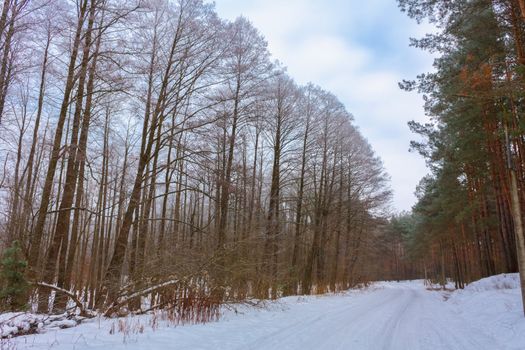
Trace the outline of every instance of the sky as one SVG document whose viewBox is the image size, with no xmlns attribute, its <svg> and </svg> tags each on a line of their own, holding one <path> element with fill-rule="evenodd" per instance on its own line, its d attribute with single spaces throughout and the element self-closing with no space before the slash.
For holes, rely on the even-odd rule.
<svg viewBox="0 0 525 350">
<path fill-rule="evenodd" d="M 416 201 L 414 191 L 421 178 L 428 172 L 423 159 L 418 153 L 408 153 L 410 141 L 418 137 L 411 133 L 407 125 L 410 120 L 425 121 L 422 97 L 416 93 L 410 93 L 399 89 L 398 83 L 404 79 L 414 79 L 418 74 L 431 71 L 433 59 L 430 54 L 409 46 L 409 37 L 421 37 L 433 29 L 427 24 L 419 25 L 399 10 L 394 0 L 215 0 L 216 8 L 220 17 L 232 20 L 241 15 L 249 19 L 266 39 L 272 55 L 286 66 L 289 73 L 299 84 L 314 83 L 335 94 L 354 116 L 356 125 L 381 158 L 390 177 L 393 194 L 392 208 L 396 211 L 409 210 Z"/>
</svg>

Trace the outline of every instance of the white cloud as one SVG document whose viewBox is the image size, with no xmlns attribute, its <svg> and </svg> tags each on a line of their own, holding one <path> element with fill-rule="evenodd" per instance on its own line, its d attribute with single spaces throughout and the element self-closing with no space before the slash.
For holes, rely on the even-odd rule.
<svg viewBox="0 0 525 350">
<path fill-rule="evenodd" d="M 398 210 L 410 209 L 416 200 L 413 194 L 418 181 L 427 173 L 423 159 L 416 154 L 408 153 L 409 141 L 416 137 L 409 132 L 407 125 L 408 120 L 425 120 L 421 97 L 415 94 L 402 91 L 398 88 L 398 81 L 414 78 L 416 74 L 430 70 L 432 60 L 429 55 L 408 46 L 410 36 L 419 37 L 433 28 L 429 25 L 419 26 L 398 10 L 394 1 L 376 0 L 361 1 L 357 0 L 331 0 L 329 5 L 323 0 L 252 0 L 216 0 L 216 7 L 221 16 L 232 19 L 242 14 L 251 20 L 265 37 L 273 56 L 287 66 L 290 75 L 302 84 L 311 81 L 336 94 L 355 117 L 357 124 L 376 152 L 383 159 L 386 169 L 391 176 L 394 193 L 394 207 Z"/>
</svg>

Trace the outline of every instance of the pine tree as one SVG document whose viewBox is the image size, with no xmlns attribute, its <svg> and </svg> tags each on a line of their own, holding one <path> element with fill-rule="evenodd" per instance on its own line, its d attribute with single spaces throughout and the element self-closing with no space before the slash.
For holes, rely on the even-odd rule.
<svg viewBox="0 0 525 350">
<path fill-rule="evenodd" d="M 25 309 L 27 305 L 27 293 L 29 288 L 29 284 L 25 276 L 25 272 L 27 265 L 27 261 L 23 259 L 21 247 L 18 241 L 14 241 L 9 249 L 6 250 L 0 263 L 1 265 L 1 270 L 0 274 L 2 282 L 2 288 L 0 291 L 0 296 L 1 304 L 3 309 L 12 311 Z"/>
<path fill-rule="evenodd" d="M 435 61 L 436 72 L 419 76 L 419 83 L 408 83 L 401 86 L 410 90 L 416 88 L 425 95 L 425 110 L 432 119 L 430 124 L 422 125 L 414 122 L 410 124 L 412 131 L 425 137 L 427 142 L 413 144 L 413 148 L 425 157 L 433 173 L 421 183 L 419 201 L 413 211 L 421 218 L 410 243 L 426 252 L 423 263 L 426 273 L 428 265 L 432 277 L 453 275 L 459 287 L 471 280 L 502 272 L 517 272 L 519 264 L 522 277 L 522 290 L 525 297 L 525 258 L 517 259 L 525 253 L 520 205 L 524 198 L 523 184 L 525 180 L 523 112 L 523 29 L 519 19 L 517 2 L 508 0 L 428 1 L 412 0 L 398 0 L 400 8 L 418 21 L 427 19 L 444 30 L 411 42 L 414 46 L 441 54 Z"/>
</svg>

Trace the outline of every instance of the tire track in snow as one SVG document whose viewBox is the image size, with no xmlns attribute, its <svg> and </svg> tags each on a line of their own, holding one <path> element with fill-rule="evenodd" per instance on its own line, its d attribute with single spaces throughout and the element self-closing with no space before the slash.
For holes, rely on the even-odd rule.
<svg viewBox="0 0 525 350">
<path fill-rule="evenodd" d="M 324 349 L 324 348 L 337 349 L 341 339 L 341 334 L 348 335 L 349 326 L 355 323 L 359 323 L 362 318 L 368 314 L 376 314 L 381 312 L 388 305 L 395 305 L 395 301 L 398 297 L 402 296 L 402 292 L 395 290 L 391 292 L 381 289 L 373 292 L 347 298 L 343 297 L 343 301 L 347 300 L 349 303 L 336 302 L 324 311 L 322 315 L 313 315 L 311 318 L 302 320 L 292 325 L 287 326 L 258 338 L 253 341 L 247 346 L 239 347 L 239 349 Z M 319 302 L 324 302 L 330 298 L 321 298 Z M 281 316 L 286 317 L 285 313 Z"/>
<path fill-rule="evenodd" d="M 451 308 L 431 292 L 399 284 L 399 286 L 372 291 L 362 296 L 348 298 L 348 304 L 335 302 L 330 304 L 321 314 L 313 314 L 290 325 L 282 324 L 282 328 L 267 333 L 253 340 L 249 344 L 238 348 L 255 350 L 266 349 L 329 349 L 376 350 L 445 349 L 455 350 L 474 349 L 479 350 L 502 349 L 492 337 L 483 333 L 464 322 Z M 278 324 L 284 321 L 277 318 L 273 320 Z M 478 338 L 468 338 L 473 334 L 478 334 Z"/>
</svg>

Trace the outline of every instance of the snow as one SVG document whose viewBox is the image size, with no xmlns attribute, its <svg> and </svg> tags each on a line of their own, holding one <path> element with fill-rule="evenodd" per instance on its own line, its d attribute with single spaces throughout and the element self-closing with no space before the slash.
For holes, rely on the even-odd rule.
<svg viewBox="0 0 525 350">
<path fill-rule="evenodd" d="M 454 292 L 448 302 L 452 304 L 458 309 L 460 316 L 464 317 L 474 326 L 494 338 L 505 340 L 506 349 L 525 349 L 525 318 L 523 315 L 521 299 L 519 274 L 502 274 L 480 280 L 470 284 L 465 289 Z"/>
<path fill-rule="evenodd" d="M 163 349 L 338 349 L 391 349 L 396 350 L 425 349 L 499 349 L 525 349 L 525 318 L 522 313 L 517 274 L 495 276 L 473 283 L 462 291 L 428 291 L 422 281 L 388 282 L 379 282 L 366 289 L 350 291 L 333 295 L 282 298 L 261 308 L 243 306 L 225 311 L 220 321 L 201 325 L 174 326 L 160 314 L 116 319 L 95 318 L 87 321 L 76 327 L 65 329 L 48 329 L 45 333 L 17 337 L 9 340 L 18 349 L 73 349 L 81 350 L 110 348 L 114 350 Z"/>
<path fill-rule="evenodd" d="M 506 289 L 520 289 L 520 281 L 519 276 L 516 272 L 515 274 L 502 274 L 482 279 L 474 282 L 468 285 L 465 289 L 465 291 L 470 292 L 475 292 L 495 290 Z"/>
<path fill-rule="evenodd" d="M 57 329 L 70 328 L 76 326 L 85 318 L 77 315 L 70 315 L 66 313 L 58 315 L 35 314 L 27 312 L 7 312 L 9 313 L 0 314 L 0 339 L 5 338 L 9 338 L 13 336 L 34 333 L 39 333 L 44 332 L 49 329 Z M 0 350 L 4 349 L 0 342 Z"/>
<path fill-rule="evenodd" d="M 0 315 L 0 337 L 3 338 L 18 334 L 19 333 L 25 333 L 29 332 L 32 328 L 36 330 L 37 329 L 42 327 L 45 323 L 49 323 L 52 319 L 47 315 L 37 315 L 29 313 L 19 312 L 9 312 Z"/>
</svg>

